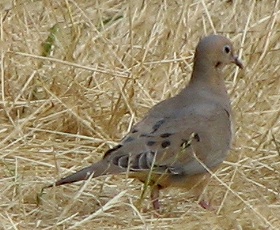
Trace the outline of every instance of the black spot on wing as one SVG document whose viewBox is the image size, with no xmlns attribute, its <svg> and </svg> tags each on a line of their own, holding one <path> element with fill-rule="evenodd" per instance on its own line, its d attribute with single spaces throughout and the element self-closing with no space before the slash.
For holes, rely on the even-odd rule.
<svg viewBox="0 0 280 230">
<path fill-rule="evenodd" d="M 198 141 L 196 142 L 200 142 L 200 138 L 198 134 L 197 133 L 194 135 L 194 139 Z"/>
<path fill-rule="evenodd" d="M 152 146 L 156 144 L 156 142 L 154 141 L 149 141 L 145 144 L 148 146 Z"/>
<path fill-rule="evenodd" d="M 135 138 L 129 136 L 127 137 L 123 140 L 123 143 L 127 143 L 133 141 L 134 139 Z"/>
<path fill-rule="evenodd" d="M 104 154 L 103 159 L 107 157 L 117 150 L 123 146 L 120 144 L 116 146 L 111 149 L 110 149 Z"/>
<path fill-rule="evenodd" d="M 133 129 L 132 128 L 131 133 L 135 133 L 139 131 L 137 129 Z"/>
<path fill-rule="evenodd" d="M 172 135 L 171 133 L 164 133 L 160 135 L 160 137 L 165 138 L 166 138 Z"/>
<path fill-rule="evenodd" d="M 147 134 L 143 133 L 145 134 L 140 134 L 140 137 L 154 137 L 151 135 Z"/>
<path fill-rule="evenodd" d="M 163 119 L 158 121 L 157 121 L 155 125 L 151 128 L 154 130 L 150 133 L 155 133 L 160 127 L 164 122 L 165 124 L 165 120 Z"/>
<path fill-rule="evenodd" d="M 215 65 L 216 68 L 219 68 L 220 67 L 222 63 L 221 62 L 217 62 Z"/>
<path fill-rule="evenodd" d="M 162 148 L 168 148 L 166 147 L 170 146 L 171 142 L 170 144 L 170 141 L 163 141 L 161 144 Z"/>
</svg>

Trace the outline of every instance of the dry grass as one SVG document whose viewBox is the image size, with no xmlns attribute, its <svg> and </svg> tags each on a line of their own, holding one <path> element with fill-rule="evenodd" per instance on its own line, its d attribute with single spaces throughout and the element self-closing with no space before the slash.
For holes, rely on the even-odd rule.
<svg viewBox="0 0 280 230">
<path fill-rule="evenodd" d="M 280 223 L 280 118 L 280 1 L 249 0 L 223 1 L 139 1 L 102 0 L 28 1 L 15 0 L 0 2 L 1 30 L 1 61 L 0 148 L 1 152 L 0 175 L 0 229 L 207 229 L 279 229 Z M 246 66 L 244 72 L 230 67 L 227 71 L 226 84 L 230 92 L 236 120 L 236 139 L 231 155 L 216 174 L 206 191 L 217 206 L 217 212 L 202 210 L 188 191 L 169 189 L 162 192 L 162 201 L 165 211 L 161 218 L 154 217 L 148 198 L 137 207 L 142 188 L 140 183 L 120 176 L 103 178 L 47 190 L 45 194 L 39 194 L 42 186 L 98 160 L 107 149 L 117 143 L 133 124 L 141 119 L 147 110 L 156 103 L 177 93 L 187 84 L 191 71 L 193 51 L 200 37 L 213 33 L 218 33 L 230 37 L 234 42 Z"/>
</svg>

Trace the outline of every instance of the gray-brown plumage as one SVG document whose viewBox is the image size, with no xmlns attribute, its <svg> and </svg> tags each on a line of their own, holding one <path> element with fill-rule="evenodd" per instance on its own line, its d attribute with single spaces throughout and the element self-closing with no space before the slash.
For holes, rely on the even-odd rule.
<svg viewBox="0 0 280 230">
<path fill-rule="evenodd" d="M 188 86 L 183 89 L 179 94 L 156 105 L 151 109 L 143 120 L 136 124 L 117 146 L 107 151 L 100 161 L 73 174 L 55 182 L 55 186 L 71 183 L 88 179 L 93 173 L 93 177 L 110 174 L 128 173 L 130 177 L 136 178 L 151 185 L 151 196 L 154 208 L 159 209 L 158 197 L 160 189 L 170 186 L 187 188 L 191 188 L 194 184 L 203 182 L 202 177 L 210 177 L 205 167 L 214 171 L 225 159 L 229 151 L 233 134 L 230 101 L 226 89 L 222 72 L 223 67 L 228 64 L 234 63 L 242 69 L 242 64 L 234 53 L 232 43 L 225 37 L 218 35 L 210 35 L 201 40 L 196 49 L 192 76 Z M 203 188 L 203 183 L 200 184 L 198 192 Z"/>
</svg>

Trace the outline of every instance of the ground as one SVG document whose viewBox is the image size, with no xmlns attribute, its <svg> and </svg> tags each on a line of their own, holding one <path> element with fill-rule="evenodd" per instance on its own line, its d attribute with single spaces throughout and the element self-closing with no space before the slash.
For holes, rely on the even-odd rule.
<svg viewBox="0 0 280 230">
<path fill-rule="evenodd" d="M 280 223 L 280 70 L 280 2 L 259 0 L 199 1 L 147 1 L 93 0 L 38 1 L 7 0 L 0 3 L 1 90 L 0 121 L 0 229 L 226 229 L 279 229 Z M 233 106 L 235 121 L 235 140 L 229 156 L 214 176 L 205 191 L 214 207 L 212 211 L 202 209 L 189 191 L 174 189 L 165 190 L 161 193 L 162 215 L 157 217 L 151 207 L 148 191 L 140 202 L 142 184 L 124 176 L 112 176 L 41 191 L 42 187 L 100 159 L 106 150 L 114 146 L 151 107 L 160 101 L 175 95 L 186 86 L 191 74 L 194 49 L 200 38 L 214 33 L 229 37 L 233 42 L 237 53 L 244 63 L 244 71 L 232 66 L 225 70 L 225 81 Z"/>
</svg>

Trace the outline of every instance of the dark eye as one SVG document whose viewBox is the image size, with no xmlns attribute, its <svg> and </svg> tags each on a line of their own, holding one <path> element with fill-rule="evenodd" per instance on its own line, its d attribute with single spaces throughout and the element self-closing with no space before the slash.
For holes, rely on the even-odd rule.
<svg viewBox="0 0 280 230">
<path fill-rule="evenodd" d="M 224 47 L 224 52 L 228 54 L 229 53 L 231 52 L 231 48 L 227 45 L 225 46 Z"/>
</svg>

